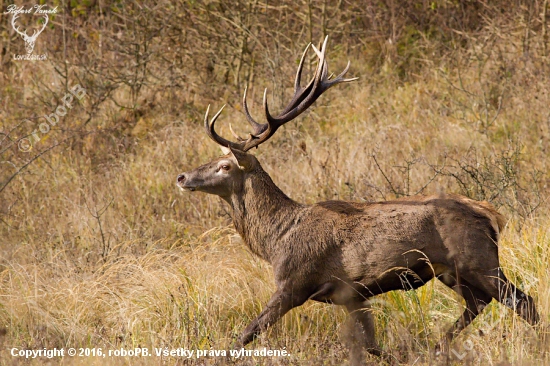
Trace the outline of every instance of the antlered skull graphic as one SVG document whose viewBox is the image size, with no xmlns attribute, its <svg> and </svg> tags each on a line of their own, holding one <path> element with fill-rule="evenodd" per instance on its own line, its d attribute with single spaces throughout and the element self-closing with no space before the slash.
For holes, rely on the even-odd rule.
<svg viewBox="0 0 550 366">
<path fill-rule="evenodd" d="M 26 30 L 22 32 L 16 24 L 16 20 L 17 20 L 20 14 L 15 13 L 12 18 L 12 25 L 14 29 L 18 34 L 22 36 L 25 42 L 25 46 L 27 54 L 31 54 L 33 51 L 37 37 L 45 28 L 48 22 L 49 18 L 47 14 L 42 14 L 44 21 L 41 29 L 34 29 L 32 36 L 27 35 Z"/>
</svg>

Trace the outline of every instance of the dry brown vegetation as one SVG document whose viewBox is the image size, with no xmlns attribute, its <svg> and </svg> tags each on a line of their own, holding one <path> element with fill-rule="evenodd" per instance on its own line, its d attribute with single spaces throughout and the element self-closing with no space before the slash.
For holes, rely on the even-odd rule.
<svg viewBox="0 0 550 366">
<path fill-rule="evenodd" d="M 47 61 L 17 61 L 12 55 L 25 53 L 24 42 L 11 26 L 11 14 L 0 14 L 0 364 L 19 364 L 9 353 L 12 347 L 32 349 L 62 347 L 228 349 L 237 333 L 258 313 L 274 288 L 269 266 L 251 255 L 233 230 L 224 204 L 217 197 L 179 192 L 174 184 L 177 174 L 208 161 L 220 152 L 201 129 L 205 106 L 228 104 L 220 125 L 227 136 L 229 120 L 236 131 L 247 131 L 239 101 L 247 83 L 253 115 L 261 115 L 261 96 L 266 86 L 273 110 L 289 96 L 294 71 L 304 46 L 329 34 L 331 69 L 340 70 L 351 59 L 350 76 L 360 76 L 359 82 L 329 91 L 305 116 L 283 128 L 269 143 L 254 152 L 277 185 L 294 200 L 309 203 L 327 199 L 380 200 L 420 193 L 453 192 L 493 202 L 509 220 L 499 248 L 506 276 L 534 297 L 543 323 L 534 329 L 495 302 L 453 344 L 459 356 L 450 362 L 480 365 L 550 365 L 550 282 L 549 185 L 550 113 L 549 6 L 547 0 L 481 1 L 209 1 L 175 1 L 125 2 L 114 0 L 51 2 L 60 10 L 37 40 L 35 54 L 48 53 Z M 433 345 L 461 312 L 463 307 L 455 294 L 433 281 L 417 291 L 388 293 L 376 299 L 377 334 L 381 347 L 412 365 L 437 364 L 431 353 Z M 339 336 L 345 313 L 337 307 L 310 303 L 293 311 L 249 348 L 288 349 L 290 358 L 247 358 L 236 363 L 270 365 L 289 364 L 338 365 L 346 362 L 347 352 Z M 78 83 L 87 93 L 67 114 L 26 153 L 17 148 L 61 103 L 67 91 Z M 76 358 L 63 363 L 110 364 L 224 364 L 227 359 L 213 358 L 185 361 L 180 358 Z M 2 13 L 10 2 L 0 1 Z"/>
</svg>

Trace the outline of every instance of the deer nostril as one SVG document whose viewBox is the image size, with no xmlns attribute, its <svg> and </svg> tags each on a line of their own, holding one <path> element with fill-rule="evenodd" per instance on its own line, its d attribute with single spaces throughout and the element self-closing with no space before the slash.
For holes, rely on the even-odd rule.
<svg viewBox="0 0 550 366">
<path fill-rule="evenodd" d="M 186 180 L 185 174 L 180 174 L 177 178 L 177 182 L 180 183 L 181 183 Z"/>
</svg>

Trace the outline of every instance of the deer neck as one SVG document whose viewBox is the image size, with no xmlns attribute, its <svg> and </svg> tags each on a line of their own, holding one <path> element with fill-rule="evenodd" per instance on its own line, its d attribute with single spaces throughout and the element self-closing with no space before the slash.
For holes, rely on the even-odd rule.
<svg viewBox="0 0 550 366">
<path fill-rule="evenodd" d="M 277 255 L 281 239 L 292 227 L 301 210 L 304 206 L 292 200 L 277 187 L 267 173 L 261 169 L 255 172 L 245 179 L 242 191 L 232 196 L 229 202 L 232 207 L 234 225 L 241 236 L 252 252 L 271 263 Z"/>
</svg>

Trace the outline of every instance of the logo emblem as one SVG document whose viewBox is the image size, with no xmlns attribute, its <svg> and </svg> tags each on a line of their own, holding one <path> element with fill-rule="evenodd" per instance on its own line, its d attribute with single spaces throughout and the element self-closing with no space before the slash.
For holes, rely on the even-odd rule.
<svg viewBox="0 0 550 366">
<path fill-rule="evenodd" d="M 14 60 L 44 60 L 47 58 L 47 54 L 38 55 L 32 54 L 38 37 L 45 29 L 49 21 L 49 15 L 58 13 L 57 6 L 54 8 L 48 8 L 47 5 L 36 5 L 26 8 L 23 6 L 19 6 L 12 4 L 7 7 L 7 11 L 3 14 L 12 14 L 12 19 L 11 24 L 13 28 L 23 39 L 25 43 L 26 54 L 20 55 L 13 55 Z M 29 29 L 21 30 L 20 19 L 20 14 L 26 14 L 36 19 L 36 15 L 42 17 L 42 23 L 38 28 L 34 27 L 32 35 L 28 34 Z"/>
<path fill-rule="evenodd" d="M 37 38 L 42 32 L 45 28 L 49 20 L 48 14 L 41 14 L 44 20 L 43 24 L 40 30 L 34 28 L 34 32 L 31 37 L 28 35 L 26 30 L 22 32 L 16 24 L 16 22 L 19 17 L 19 13 L 14 13 L 12 19 L 12 23 L 11 21 L 12 26 L 17 33 L 22 36 L 22 37 L 25 42 L 25 46 L 27 54 L 28 55 L 32 54 L 35 44 Z"/>
</svg>

